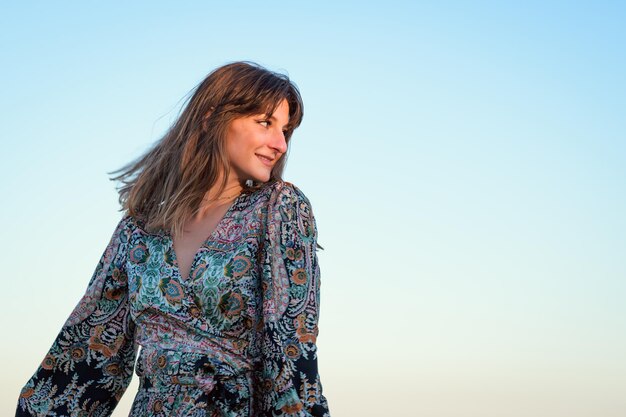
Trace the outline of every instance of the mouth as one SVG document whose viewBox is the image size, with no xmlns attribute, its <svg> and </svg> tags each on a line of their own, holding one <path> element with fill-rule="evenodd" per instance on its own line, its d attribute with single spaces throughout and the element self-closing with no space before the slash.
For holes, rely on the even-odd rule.
<svg viewBox="0 0 626 417">
<path fill-rule="evenodd" d="M 265 165 L 271 167 L 273 164 L 274 159 L 262 155 L 256 154 L 255 154 Z"/>
</svg>

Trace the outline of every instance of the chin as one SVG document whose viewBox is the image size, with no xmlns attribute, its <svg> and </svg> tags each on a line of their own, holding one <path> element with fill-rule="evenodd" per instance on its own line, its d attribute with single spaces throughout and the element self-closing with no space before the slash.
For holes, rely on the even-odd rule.
<svg viewBox="0 0 626 417">
<path fill-rule="evenodd" d="M 266 172 L 258 173 L 258 175 L 254 175 L 253 178 L 255 181 L 264 183 L 269 181 L 271 177 L 271 171 L 264 171 Z"/>
</svg>

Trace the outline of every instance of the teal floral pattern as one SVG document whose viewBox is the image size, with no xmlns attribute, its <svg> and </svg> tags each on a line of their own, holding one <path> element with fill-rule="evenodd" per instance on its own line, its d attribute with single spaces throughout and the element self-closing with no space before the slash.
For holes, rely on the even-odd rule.
<svg viewBox="0 0 626 417">
<path fill-rule="evenodd" d="M 85 294 L 70 315 L 38 369 L 21 391 L 15 416 L 109 416 L 125 391 L 134 370 L 140 379 L 140 386 L 134 400 L 130 416 L 192 416 L 196 417 L 231 416 L 329 416 L 328 404 L 323 394 L 317 367 L 316 339 L 318 334 L 320 272 L 316 254 L 317 230 L 310 203 L 302 191 L 289 182 L 276 181 L 252 193 L 240 195 L 196 254 L 187 279 L 181 278 L 171 236 L 166 230 L 148 234 L 141 220 L 125 215 L 120 221 L 94 272 Z"/>
</svg>

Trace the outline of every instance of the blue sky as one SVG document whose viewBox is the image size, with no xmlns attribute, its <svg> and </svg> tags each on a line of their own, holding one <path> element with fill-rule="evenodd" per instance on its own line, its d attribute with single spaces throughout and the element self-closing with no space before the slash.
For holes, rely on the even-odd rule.
<svg viewBox="0 0 626 417">
<path fill-rule="evenodd" d="M 321 378 L 334 416 L 425 415 L 433 417 L 513 416 L 621 416 L 625 407 L 622 388 L 626 382 L 625 232 L 626 128 L 623 115 L 626 107 L 625 6 L 620 2 L 340 2 L 231 2 L 145 2 L 69 3 L 24 2 L 0 7 L 2 153 L 0 157 L 3 238 L 0 245 L 7 298 L 0 308 L 9 343 L 3 344 L 0 407 L 10 413 L 20 388 L 34 370 L 84 289 L 119 217 L 115 185 L 106 175 L 146 150 L 173 122 L 183 97 L 214 67 L 236 60 L 251 60 L 289 75 L 300 88 L 305 104 L 305 120 L 294 136 L 285 178 L 300 187 L 313 203 L 321 242 L 322 298 L 319 344 Z M 132 385 L 115 415 L 126 415 L 134 391 Z"/>
</svg>

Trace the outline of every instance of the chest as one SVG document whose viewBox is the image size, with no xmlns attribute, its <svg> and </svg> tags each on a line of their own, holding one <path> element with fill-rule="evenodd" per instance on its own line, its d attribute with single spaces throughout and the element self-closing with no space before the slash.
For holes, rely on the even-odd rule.
<svg viewBox="0 0 626 417">
<path fill-rule="evenodd" d="M 165 316 L 175 316 L 179 320 L 221 333 L 238 335 L 250 329 L 260 301 L 259 271 L 257 261 L 262 237 L 259 233 L 259 225 L 254 216 L 234 216 L 222 220 L 210 234 L 210 238 L 206 239 L 206 231 L 188 236 L 188 240 L 175 241 L 169 234 L 152 235 L 138 230 L 131 236 L 127 266 L 130 304 L 133 316 L 138 317 L 145 311 L 156 311 Z M 179 269 L 178 256 L 186 256 L 186 277 Z"/>
<path fill-rule="evenodd" d="M 213 233 L 219 225 L 226 211 L 226 208 L 219 208 L 214 210 L 201 219 L 194 219 L 186 224 L 185 223 L 183 235 L 173 237 L 172 242 L 173 246 L 174 262 L 182 279 L 187 281 L 194 260 L 201 247 L 206 241 L 212 237 Z"/>
</svg>

